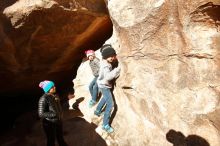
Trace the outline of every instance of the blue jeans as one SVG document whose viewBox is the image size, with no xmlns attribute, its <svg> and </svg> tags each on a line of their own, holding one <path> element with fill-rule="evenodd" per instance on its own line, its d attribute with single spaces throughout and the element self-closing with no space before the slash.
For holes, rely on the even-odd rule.
<svg viewBox="0 0 220 146">
<path fill-rule="evenodd" d="M 94 77 L 94 78 L 91 82 L 89 86 L 89 90 L 92 97 L 92 100 L 96 102 L 96 100 L 98 95 L 98 91 L 97 78 L 99 77 Z"/>
<path fill-rule="evenodd" d="M 104 113 L 103 124 L 104 126 L 108 124 L 109 124 L 109 122 L 111 114 L 112 109 L 114 105 L 112 94 L 110 90 L 110 88 L 100 88 L 101 92 L 103 96 L 96 109 L 96 111 L 102 112 L 101 111 L 103 106 L 106 104 L 105 110 Z"/>
</svg>

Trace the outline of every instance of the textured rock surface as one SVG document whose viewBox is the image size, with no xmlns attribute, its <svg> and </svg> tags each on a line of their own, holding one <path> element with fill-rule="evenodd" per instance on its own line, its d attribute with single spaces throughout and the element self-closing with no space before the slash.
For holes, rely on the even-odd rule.
<svg viewBox="0 0 220 146">
<path fill-rule="evenodd" d="M 220 146 L 220 124 L 219 93 L 220 89 L 219 56 L 220 36 L 219 32 L 220 14 L 220 0 L 211 1 L 203 0 L 192 1 L 188 0 L 125 0 L 121 1 L 111 0 L 107 4 L 114 27 L 113 37 L 106 43 L 111 43 L 117 51 L 119 60 L 122 70 L 121 75 L 117 81 L 114 93 L 116 101 L 112 124 L 116 132 L 109 135 L 101 130 L 102 118 L 97 118 L 92 115 L 95 108 L 88 109 L 88 103 L 90 96 L 88 90 L 88 85 L 92 77 L 87 61 L 83 62 L 78 70 L 77 77 L 74 81 L 76 92 L 76 98 L 86 97 L 79 105 L 85 119 L 98 125 L 96 131 L 99 135 L 94 134 L 94 125 L 85 122 L 87 126 L 92 125 L 91 131 L 83 129 L 83 133 L 78 132 L 88 138 L 89 131 L 105 145 L 118 146 L 140 146 L 144 145 L 151 146 Z M 103 5 L 97 7 L 93 5 L 97 1 L 78 1 L 82 3 L 65 0 L 56 1 L 46 0 L 11 0 L 1 2 L 0 27 L 0 40 L 1 92 L 8 91 L 26 91 L 43 78 L 49 77 L 61 82 L 70 74 L 74 62 L 82 57 L 84 51 L 79 48 L 98 48 L 97 41 L 101 44 L 100 40 L 111 24 L 104 9 Z M 26 139 L 30 139 L 27 144 L 22 141 L 20 145 L 29 145 L 38 140 L 28 132 Z M 68 127 L 74 129 L 71 124 L 77 120 L 68 120 L 64 123 Z M 75 136 L 72 130 L 65 135 L 71 139 Z M 79 145 L 83 145 L 81 140 L 69 142 Z M 14 137 L 11 146 L 20 141 Z M 38 131 L 39 123 L 32 130 Z M 37 138 L 42 139 L 40 133 Z"/>
<path fill-rule="evenodd" d="M 122 1 L 112 0 L 108 2 L 108 8 L 114 27 L 113 35 L 109 41 L 116 48 L 122 70 L 121 75 L 117 82 L 114 92 L 117 108 L 112 124 L 115 129 L 115 133 L 111 135 L 106 135 L 101 132 L 102 137 L 106 139 L 107 144 L 111 145 L 128 146 L 128 145 L 137 146 L 145 145 L 150 146 L 169 146 L 173 145 L 178 146 L 188 145 L 192 146 L 216 146 L 220 145 L 220 123 L 219 89 L 220 78 L 219 57 L 220 35 L 219 31 L 220 15 L 220 1 L 216 0 L 211 2 L 206 0 L 199 0 L 195 1 L 185 0 L 141 0 L 137 1 L 133 0 L 126 0 Z M 74 81 L 77 97 L 86 97 L 84 102 L 81 103 L 80 108 L 88 121 L 101 125 L 102 120 L 94 118 L 93 113 L 93 109 L 88 109 L 88 101 L 90 97 L 88 90 L 88 85 L 91 78 L 87 61 L 80 66 L 77 77 Z M 89 75 L 85 79 L 85 73 Z M 96 129 L 99 133 L 99 128 Z"/>
<path fill-rule="evenodd" d="M 1 81 L 0 86 L 1 90 L 0 94 L 5 94 L 25 92 L 35 91 L 39 81 L 46 79 L 52 79 L 57 83 L 63 85 L 69 81 L 70 83 L 83 56 L 83 50 L 90 48 L 97 49 L 112 33 L 112 24 L 108 16 L 105 3 L 103 0 L 80 0 L 76 1 L 70 0 L 13 0 L 5 1 L 6 0 L 0 2 L 0 49 L 0 69 Z"/>
</svg>

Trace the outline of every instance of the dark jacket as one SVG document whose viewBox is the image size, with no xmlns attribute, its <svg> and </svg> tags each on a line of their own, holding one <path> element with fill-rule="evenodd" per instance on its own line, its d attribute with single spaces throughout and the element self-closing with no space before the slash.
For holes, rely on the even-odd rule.
<svg viewBox="0 0 220 146">
<path fill-rule="evenodd" d="M 58 96 L 49 94 L 47 93 L 46 93 L 41 97 L 40 97 L 38 105 L 38 111 L 39 117 L 40 117 L 49 121 L 53 122 L 57 122 L 61 120 L 62 116 L 62 111 L 60 103 L 60 100 Z"/>
</svg>

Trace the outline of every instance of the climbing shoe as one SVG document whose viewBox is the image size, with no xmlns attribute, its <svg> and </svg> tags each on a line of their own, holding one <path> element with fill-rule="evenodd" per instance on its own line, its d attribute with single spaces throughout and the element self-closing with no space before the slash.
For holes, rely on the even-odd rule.
<svg viewBox="0 0 220 146">
<path fill-rule="evenodd" d="M 101 112 L 96 110 L 94 111 L 94 115 L 99 116 L 97 117 L 101 116 Z"/>
<path fill-rule="evenodd" d="M 96 101 L 92 100 L 90 100 L 89 103 L 89 108 L 93 107 L 96 103 Z"/>
<path fill-rule="evenodd" d="M 108 125 L 103 126 L 105 125 L 103 125 L 102 129 L 106 131 L 107 133 L 111 133 L 115 131 L 114 130 L 111 126 L 107 124 Z"/>
</svg>

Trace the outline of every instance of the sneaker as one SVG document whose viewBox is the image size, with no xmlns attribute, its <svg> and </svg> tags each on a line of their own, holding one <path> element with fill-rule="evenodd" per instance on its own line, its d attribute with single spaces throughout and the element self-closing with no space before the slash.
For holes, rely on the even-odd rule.
<svg viewBox="0 0 220 146">
<path fill-rule="evenodd" d="M 111 133 L 115 131 L 114 130 L 111 126 L 107 124 L 108 125 L 103 126 L 105 125 L 103 125 L 102 129 L 106 131 L 107 133 Z"/>
<path fill-rule="evenodd" d="M 97 117 L 101 116 L 101 112 L 96 110 L 94 111 L 94 115 L 99 116 Z"/>
<path fill-rule="evenodd" d="M 89 108 L 93 107 L 96 103 L 96 101 L 92 100 L 90 100 L 89 103 Z"/>
</svg>

